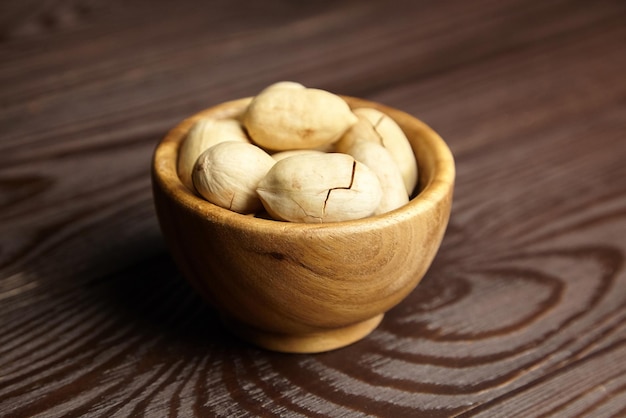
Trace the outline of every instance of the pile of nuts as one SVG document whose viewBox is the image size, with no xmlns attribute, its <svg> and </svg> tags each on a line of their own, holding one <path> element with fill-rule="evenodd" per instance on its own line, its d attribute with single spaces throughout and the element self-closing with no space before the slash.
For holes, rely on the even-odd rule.
<svg viewBox="0 0 626 418">
<path fill-rule="evenodd" d="M 253 98 L 240 119 L 201 119 L 192 127 L 180 148 L 177 169 L 181 182 L 211 203 L 242 214 L 255 214 L 264 210 L 275 220 L 314 223 L 346 221 L 384 213 L 406 204 L 417 183 L 418 174 L 417 163 L 409 142 L 401 128 L 388 116 L 373 108 L 350 108 L 343 98 L 323 90 L 307 88 L 296 82 L 279 82 L 266 88 Z"/>
</svg>

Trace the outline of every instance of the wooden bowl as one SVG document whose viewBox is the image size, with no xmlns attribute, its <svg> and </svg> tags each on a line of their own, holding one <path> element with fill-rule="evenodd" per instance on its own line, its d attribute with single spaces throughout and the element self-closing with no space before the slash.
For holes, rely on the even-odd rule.
<svg viewBox="0 0 626 418">
<path fill-rule="evenodd" d="M 351 107 L 374 107 L 387 114 L 399 124 L 409 139 L 418 162 L 420 179 L 415 195 L 407 205 L 389 213 L 354 221 L 320 224 L 288 223 L 238 214 L 212 204 L 198 197 L 184 186 L 178 177 L 176 167 L 178 150 L 188 130 L 199 117 L 238 117 L 251 98 L 220 104 L 186 119 L 166 135 L 157 147 L 153 158 L 152 175 L 154 199 L 161 229 L 173 257 L 185 277 L 219 312 L 227 328 L 244 339 L 270 350 L 306 353 L 327 351 L 350 344 L 368 335 L 382 320 L 384 313 L 396 305 L 416 287 L 430 265 L 440 245 L 450 214 L 455 172 L 453 157 L 445 142 L 425 124 L 406 113 L 375 103 L 354 98 L 344 97 Z"/>
</svg>

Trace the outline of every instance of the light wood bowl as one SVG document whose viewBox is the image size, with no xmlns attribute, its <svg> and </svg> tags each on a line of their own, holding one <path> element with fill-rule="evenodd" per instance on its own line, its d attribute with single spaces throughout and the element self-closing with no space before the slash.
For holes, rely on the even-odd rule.
<svg viewBox="0 0 626 418">
<path fill-rule="evenodd" d="M 419 120 L 403 112 L 375 103 L 344 96 L 351 107 L 371 107 L 379 109 L 395 120 L 407 134 L 418 161 L 420 180 L 413 197 L 407 205 L 389 213 L 355 221 L 320 224 L 288 223 L 238 214 L 214 205 L 198 197 L 184 186 L 177 176 L 176 164 L 179 147 L 187 132 L 197 119 L 208 116 L 220 118 L 237 117 L 249 102 L 249 98 L 220 104 L 188 118 L 170 131 L 157 147 L 153 158 L 152 175 L 154 199 L 161 229 L 173 257 L 185 277 L 219 312 L 227 328 L 244 339 L 264 348 L 277 351 L 307 353 L 327 351 L 348 345 L 363 338 L 378 326 L 385 312 L 395 306 L 415 288 L 429 267 L 440 245 L 450 214 L 455 172 L 452 154 L 440 136 Z"/>
</svg>

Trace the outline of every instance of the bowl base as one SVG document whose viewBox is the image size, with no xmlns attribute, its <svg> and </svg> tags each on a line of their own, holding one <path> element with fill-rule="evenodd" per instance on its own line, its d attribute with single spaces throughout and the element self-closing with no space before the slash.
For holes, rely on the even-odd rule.
<svg viewBox="0 0 626 418">
<path fill-rule="evenodd" d="M 289 353 L 316 353 L 328 351 L 340 348 L 356 342 L 371 333 L 382 321 L 384 314 L 380 314 L 376 316 L 361 322 L 344 327 L 330 329 L 312 333 L 292 335 L 269 332 L 254 328 L 228 317 L 222 316 L 222 322 L 228 330 L 239 337 L 260 347 L 273 351 Z"/>
</svg>

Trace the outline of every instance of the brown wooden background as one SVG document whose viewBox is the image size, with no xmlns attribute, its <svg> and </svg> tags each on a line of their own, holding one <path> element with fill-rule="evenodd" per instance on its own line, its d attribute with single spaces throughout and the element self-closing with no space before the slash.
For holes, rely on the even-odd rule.
<svg viewBox="0 0 626 418">
<path fill-rule="evenodd" d="M 99 0 L 15 1 L 0 2 L 0 417 L 112 416 L 434 416 L 626 416 L 626 2 L 561 0 L 332 1 L 300 2 L 286 0 L 189 2 Z M 151 200 L 149 166 L 152 150 L 166 131 L 184 117 L 218 102 L 251 95 L 277 80 L 291 80 L 343 94 L 367 98 L 405 110 L 426 121 L 447 140 L 456 158 L 458 177 L 451 223 L 434 265 L 411 296 L 391 311 L 372 336 L 348 348 L 320 355 L 273 354 L 243 344 L 221 329 L 214 313 L 201 302 L 180 277 L 161 240 Z"/>
</svg>

